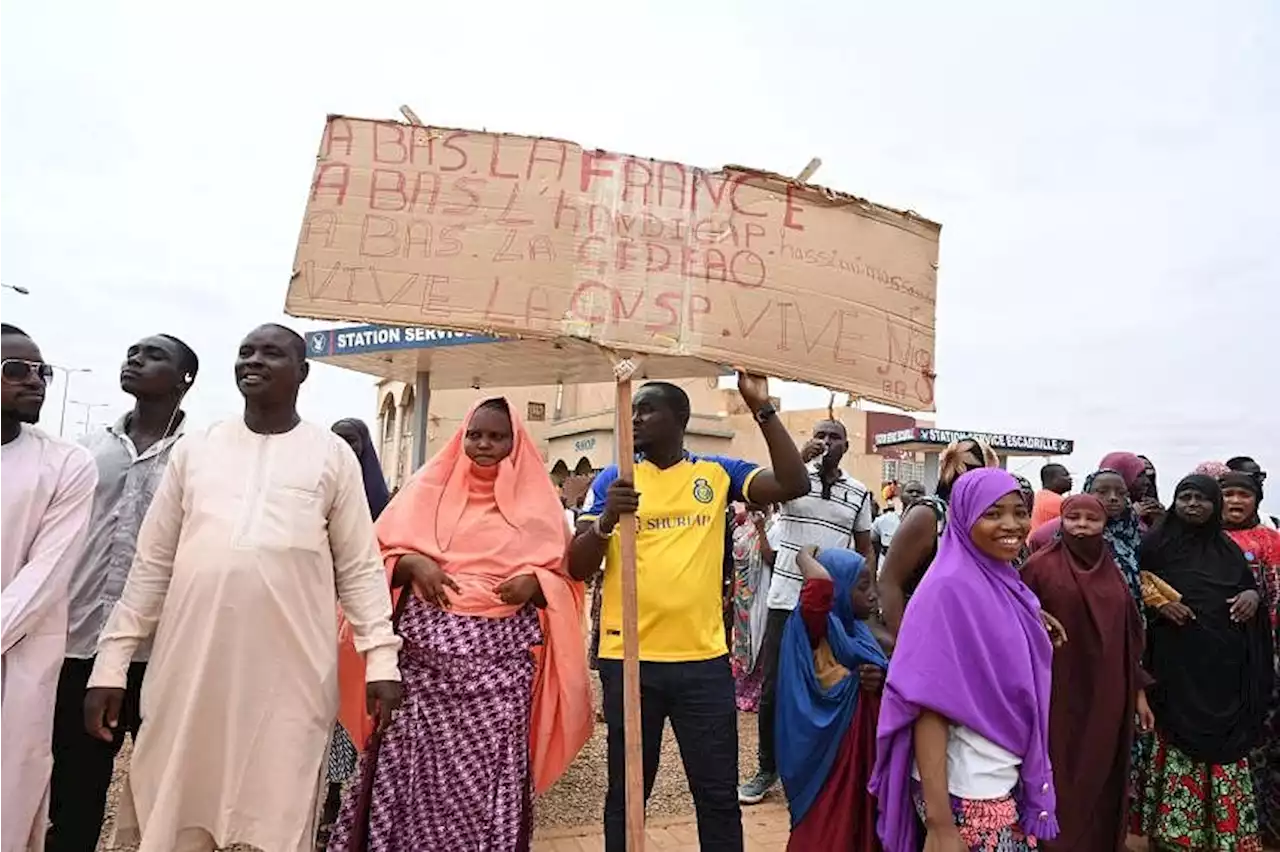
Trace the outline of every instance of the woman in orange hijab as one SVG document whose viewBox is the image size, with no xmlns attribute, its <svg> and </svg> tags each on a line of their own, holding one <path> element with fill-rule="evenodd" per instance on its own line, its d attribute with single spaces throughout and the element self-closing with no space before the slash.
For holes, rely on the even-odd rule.
<svg viewBox="0 0 1280 852">
<path fill-rule="evenodd" d="M 528 849 L 532 830 L 531 795 L 545 791 L 564 771 L 590 735 L 593 722 L 582 628 L 583 588 L 563 570 L 568 535 L 559 498 L 530 436 L 504 399 L 488 399 L 473 407 L 458 434 L 395 496 L 375 525 L 395 598 L 405 700 L 375 749 L 362 754 L 358 781 L 349 787 L 328 849 L 349 851 L 353 835 L 386 852 Z M 361 745 L 373 728 L 365 709 L 364 678 L 355 649 L 346 644 L 341 653 L 342 723 Z"/>
</svg>

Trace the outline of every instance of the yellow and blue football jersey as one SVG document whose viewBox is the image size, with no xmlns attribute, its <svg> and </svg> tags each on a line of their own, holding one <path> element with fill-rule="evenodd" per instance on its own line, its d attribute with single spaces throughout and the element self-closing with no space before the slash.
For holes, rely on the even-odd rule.
<svg viewBox="0 0 1280 852">
<path fill-rule="evenodd" d="M 637 518 L 637 579 L 639 614 L 640 660 L 652 662 L 685 662 L 711 659 L 727 654 L 722 607 L 722 586 L 728 503 L 744 500 L 749 484 L 761 468 L 752 463 L 715 456 L 698 457 L 687 453 L 682 461 L 664 471 L 642 458 L 635 463 L 635 487 L 640 496 Z M 598 655 L 605 659 L 622 659 L 620 543 L 616 534 L 608 544 L 603 582 Z M 608 487 L 618 478 L 617 466 L 609 466 L 596 477 L 580 519 L 593 520 L 602 512 Z"/>
</svg>

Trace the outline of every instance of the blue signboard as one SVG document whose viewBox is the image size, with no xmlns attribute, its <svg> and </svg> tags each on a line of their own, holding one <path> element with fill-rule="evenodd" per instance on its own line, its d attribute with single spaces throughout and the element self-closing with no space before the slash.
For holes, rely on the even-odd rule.
<svg viewBox="0 0 1280 852">
<path fill-rule="evenodd" d="M 364 325 L 311 331 L 307 334 L 308 356 L 315 358 L 344 355 L 355 355 L 375 352 L 432 348 L 471 344 L 497 342 L 498 338 L 488 336 L 442 329 L 414 326 Z"/>
</svg>

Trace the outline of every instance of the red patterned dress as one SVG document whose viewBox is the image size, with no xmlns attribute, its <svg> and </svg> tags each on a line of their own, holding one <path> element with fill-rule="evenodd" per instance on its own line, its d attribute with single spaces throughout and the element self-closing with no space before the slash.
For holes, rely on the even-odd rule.
<svg viewBox="0 0 1280 852">
<path fill-rule="evenodd" d="M 1280 679 L 1277 679 L 1264 727 L 1264 739 L 1249 756 L 1261 837 L 1268 847 L 1280 845 L 1280 711 Z M 1244 553 L 1254 572 L 1258 586 L 1270 614 L 1273 631 L 1273 649 L 1280 648 L 1280 617 L 1276 608 L 1280 599 L 1280 533 L 1259 524 L 1247 529 L 1227 530 L 1228 534 Z M 1280 651 L 1276 666 L 1280 671 Z"/>
</svg>

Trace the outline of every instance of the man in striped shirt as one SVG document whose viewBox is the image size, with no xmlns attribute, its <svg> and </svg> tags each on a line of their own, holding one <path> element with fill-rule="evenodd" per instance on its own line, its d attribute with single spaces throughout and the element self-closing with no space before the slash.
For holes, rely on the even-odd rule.
<svg viewBox="0 0 1280 852">
<path fill-rule="evenodd" d="M 739 801 L 744 804 L 759 804 L 778 781 L 774 743 L 775 693 L 778 654 L 786 622 L 798 601 L 804 578 L 796 563 L 797 554 L 805 547 L 856 549 L 871 564 L 872 495 L 864 484 L 844 474 L 839 465 L 849 445 L 844 424 L 833 420 L 816 423 L 812 437 L 801 452 L 810 474 L 810 493 L 783 504 L 769 538 L 776 553 L 767 599 L 768 615 L 761 650 L 764 683 L 759 712 L 759 772 L 739 789 Z"/>
</svg>

